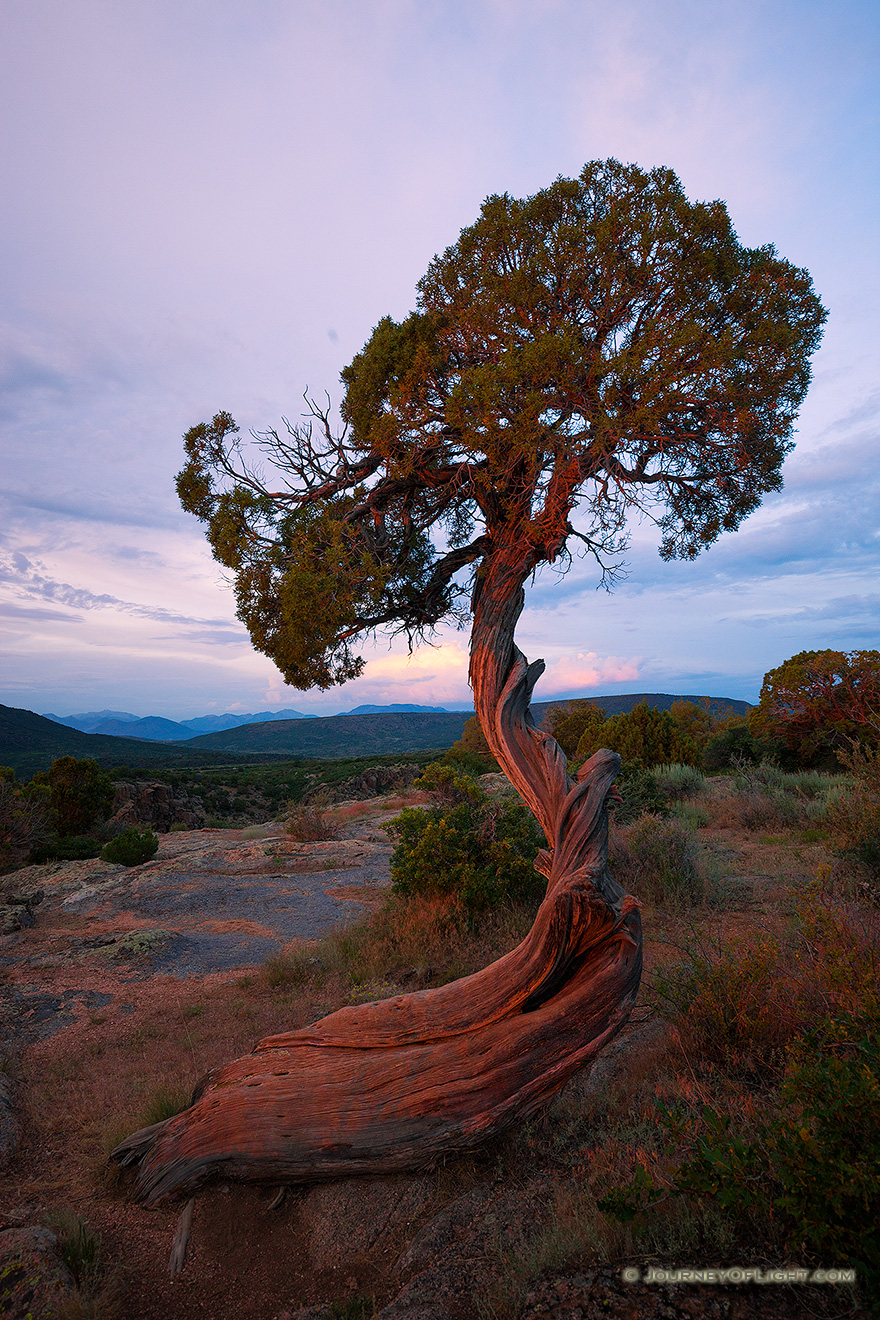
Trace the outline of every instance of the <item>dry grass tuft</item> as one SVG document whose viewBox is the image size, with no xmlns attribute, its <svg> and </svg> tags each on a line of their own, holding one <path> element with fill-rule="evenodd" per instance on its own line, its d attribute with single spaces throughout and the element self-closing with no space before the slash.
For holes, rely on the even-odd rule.
<svg viewBox="0 0 880 1320">
<path fill-rule="evenodd" d="M 338 838 L 339 830 L 337 820 L 328 814 L 326 797 L 317 796 L 310 801 L 288 802 L 282 809 L 280 821 L 286 833 L 297 842 L 314 842 Z"/>
<path fill-rule="evenodd" d="M 417 979 L 425 983 L 441 984 L 478 970 L 520 942 L 531 927 L 536 905 L 502 907 L 482 917 L 478 923 L 470 922 L 453 898 L 391 895 L 381 910 L 361 922 L 325 937 L 317 951 L 322 963 L 354 986 L 404 979 Z"/>
</svg>

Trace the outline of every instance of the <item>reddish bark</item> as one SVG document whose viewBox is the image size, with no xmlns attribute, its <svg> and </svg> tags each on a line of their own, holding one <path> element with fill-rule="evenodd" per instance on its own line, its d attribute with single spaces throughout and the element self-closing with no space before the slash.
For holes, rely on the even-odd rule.
<svg viewBox="0 0 880 1320">
<path fill-rule="evenodd" d="M 573 1073 L 590 1061 L 626 1022 L 638 990 L 641 970 L 641 927 L 637 902 L 621 890 L 607 871 L 607 800 L 620 764 L 617 754 L 601 750 L 583 767 L 575 784 L 567 775 L 564 755 L 552 737 L 535 727 L 527 707 L 544 662 L 529 665 L 513 643 L 514 627 L 522 608 L 523 562 L 490 559 L 475 599 L 471 673 L 477 711 L 492 751 L 545 830 L 549 846 L 535 863 L 548 880 L 547 893 L 529 935 L 516 949 L 481 971 L 443 987 L 340 1010 L 309 1027 L 260 1040 L 251 1054 L 207 1075 L 186 1112 L 129 1137 L 113 1154 L 121 1164 L 139 1163 L 137 1194 L 151 1204 L 170 1194 L 190 1193 L 213 1176 L 268 1183 L 317 1181 L 355 1174 L 383 1173 L 426 1165 L 445 1153 L 468 1149 L 543 1106 Z"/>
</svg>

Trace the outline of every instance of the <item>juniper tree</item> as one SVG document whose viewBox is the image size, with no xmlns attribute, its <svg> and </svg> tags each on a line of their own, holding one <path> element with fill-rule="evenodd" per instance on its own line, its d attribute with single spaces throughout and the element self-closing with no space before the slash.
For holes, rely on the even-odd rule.
<svg viewBox="0 0 880 1320">
<path fill-rule="evenodd" d="M 608 160 L 523 199 L 493 195 L 455 244 L 433 260 L 418 287 L 417 308 L 400 322 L 384 317 L 343 374 L 342 427 L 333 427 L 329 409 L 310 401 L 305 421 L 258 437 L 271 477 L 249 460 L 234 419 L 225 411 L 189 431 L 178 488 L 184 507 L 204 521 L 215 556 L 234 576 L 238 615 L 290 684 L 304 688 L 345 682 L 363 671 L 358 644 L 377 629 L 404 633 L 413 644 L 450 618 L 471 618 L 471 678 L 477 711 L 491 751 L 536 815 L 548 840 L 535 863 L 549 885 L 531 933 L 516 950 L 476 975 L 429 992 L 344 1009 L 309 1027 L 261 1041 L 252 1055 L 208 1076 L 190 1110 L 123 1143 L 116 1157 L 140 1164 L 139 1192 L 149 1200 L 196 1186 L 212 1174 L 281 1182 L 408 1167 L 474 1144 L 542 1104 L 626 1022 L 642 966 L 638 904 L 608 874 L 606 801 L 620 762 L 600 749 L 571 782 L 562 750 L 530 719 L 529 699 L 544 662 L 529 664 L 513 643 L 526 583 L 544 564 L 564 565 L 579 544 L 612 576 L 633 510 L 656 519 L 663 558 L 692 558 L 776 490 L 826 315 L 807 275 L 764 247 L 740 245 L 723 202 L 690 203 L 673 173 Z"/>
</svg>

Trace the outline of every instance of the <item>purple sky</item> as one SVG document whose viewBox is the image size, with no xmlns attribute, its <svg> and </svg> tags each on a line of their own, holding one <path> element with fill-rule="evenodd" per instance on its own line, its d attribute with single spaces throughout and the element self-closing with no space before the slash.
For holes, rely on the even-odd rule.
<svg viewBox="0 0 880 1320">
<path fill-rule="evenodd" d="M 166 0 L 6 0 L 0 19 L 0 203 L 7 271 L 0 298 L 0 414 L 4 497 L 0 521 L 0 703 L 63 714 L 105 707 L 182 718 L 213 711 L 293 707 L 324 714 L 365 702 L 466 703 L 466 633 L 447 632 L 412 658 L 380 641 L 362 679 L 326 693 L 286 689 L 272 663 L 253 651 L 197 522 L 180 511 L 174 489 L 184 430 L 226 408 L 246 431 L 298 416 L 303 388 L 339 397 L 338 375 L 383 314 L 405 315 L 428 262 L 474 220 L 488 192 L 527 194 L 604 156 L 674 168 L 692 200 L 723 197 L 744 243 L 774 242 L 783 257 L 808 268 L 831 315 L 781 493 L 693 564 L 663 564 L 650 527 L 635 527 L 627 582 L 607 597 L 584 560 L 564 580 L 547 570 L 532 590 L 517 640 L 549 665 L 536 697 L 579 691 L 703 691 L 755 700 L 765 671 L 802 648 L 878 648 L 880 481 L 878 477 L 878 8 L 865 0 L 616 0 Z"/>
</svg>

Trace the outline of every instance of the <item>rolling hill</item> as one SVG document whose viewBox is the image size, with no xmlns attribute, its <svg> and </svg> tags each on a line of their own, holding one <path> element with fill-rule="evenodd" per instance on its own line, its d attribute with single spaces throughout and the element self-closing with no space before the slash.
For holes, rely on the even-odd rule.
<svg viewBox="0 0 880 1320">
<path fill-rule="evenodd" d="M 409 712 L 329 716 L 302 721 L 276 721 L 270 724 L 242 726 L 236 729 L 204 735 L 189 741 L 183 746 L 239 755 L 243 752 L 284 754 L 289 756 L 328 759 L 398 753 L 447 748 L 460 737 L 464 725 L 472 711 L 435 713 Z"/>
<path fill-rule="evenodd" d="M 47 770 L 54 759 L 66 755 L 95 760 L 104 768 L 126 765 L 145 767 L 189 766 L 218 764 L 228 761 L 228 755 L 205 748 L 193 748 L 190 743 L 158 743 L 128 737 L 88 734 L 50 720 L 31 711 L 0 705 L 0 765 L 11 766 L 20 780 L 30 778 L 35 772 Z"/>
<path fill-rule="evenodd" d="M 233 754 L 270 752 L 294 757 L 339 758 L 447 748 L 460 737 L 464 724 L 474 711 L 415 713 L 387 712 L 380 714 L 351 714 L 317 718 L 306 721 L 276 721 L 271 724 L 251 725 L 206 735 L 189 741 L 186 746 L 204 748 Z M 677 700 L 703 701 L 701 696 L 682 697 L 660 692 L 591 697 L 610 714 L 626 713 L 642 701 L 661 710 L 669 709 Z M 750 708 L 747 702 L 725 698 L 709 698 L 713 705 L 744 714 Z M 536 721 L 540 722 L 548 709 L 562 701 L 535 702 L 532 708 Z"/>
<path fill-rule="evenodd" d="M 46 770 L 55 758 L 64 755 L 95 759 L 104 768 L 126 765 L 142 767 L 209 766 L 236 760 L 244 762 L 276 761 L 281 758 L 337 759 L 445 749 L 458 739 L 472 711 L 394 711 L 279 720 L 244 725 L 171 742 L 148 741 L 134 737 L 84 733 L 29 711 L 0 705 L 0 765 L 12 766 L 18 776 L 28 778 L 39 770 Z M 677 700 L 706 700 L 660 692 L 591 697 L 611 715 L 628 711 L 641 701 L 666 710 Z M 716 706 L 744 714 L 750 707 L 745 701 L 718 697 L 708 699 Z M 534 717 L 539 723 L 550 706 L 564 704 L 557 700 L 533 704 Z"/>
</svg>

